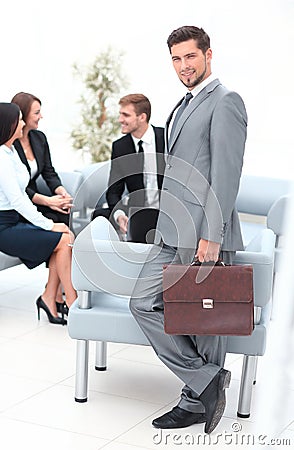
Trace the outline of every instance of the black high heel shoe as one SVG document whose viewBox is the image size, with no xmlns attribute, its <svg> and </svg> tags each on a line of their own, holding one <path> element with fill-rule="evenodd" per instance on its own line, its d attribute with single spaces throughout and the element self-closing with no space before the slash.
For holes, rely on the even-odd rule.
<svg viewBox="0 0 294 450">
<path fill-rule="evenodd" d="M 64 303 L 58 302 L 56 302 L 56 304 L 57 312 L 68 316 L 68 313 L 69 309 L 65 302 Z"/>
<path fill-rule="evenodd" d="M 62 317 L 63 318 L 58 317 L 54 317 L 50 311 L 48 307 L 43 300 L 41 296 L 36 300 L 36 304 L 38 313 L 38 320 L 40 320 L 40 309 L 42 309 L 46 312 L 49 322 L 55 324 L 66 325 L 67 323 L 67 321 Z"/>
</svg>

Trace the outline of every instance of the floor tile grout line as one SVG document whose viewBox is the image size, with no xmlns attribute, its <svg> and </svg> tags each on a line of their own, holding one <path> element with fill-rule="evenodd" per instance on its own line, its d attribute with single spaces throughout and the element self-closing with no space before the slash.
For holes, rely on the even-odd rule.
<svg viewBox="0 0 294 450">
<path fill-rule="evenodd" d="M 43 389 L 40 390 L 40 391 L 33 393 L 35 394 L 30 395 L 24 399 L 21 400 L 12 405 L 11 405 L 7 408 L 1 411 L 0 410 L 0 414 L 1 414 L 5 413 L 11 409 L 16 407 L 22 404 L 27 401 L 28 401 L 41 394 L 48 391 L 59 384 L 59 382 L 56 383 L 48 382 L 44 380 L 39 380 L 39 382 L 49 383 L 48 384 L 50 385 Z M 34 381 L 36 380 L 32 379 L 30 380 Z"/>
<path fill-rule="evenodd" d="M 144 422 L 148 419 L 151 418 L 161 411 L 164 408 L 173 404 L 175 400 L 179 400 L 178 399 L 178 396 L 174 401 L 168 403 L 163 406 L 155 411 L 151 414 L 147 416 L 128 429 L 121 433 L 115 438 L 111 440 L 111 443 L 117 441 L 119 442 L 119 438 L 121 437 L 135 428 Z M 100 448 L 105 448 L 106 446 L 110 444 L 110 442 L 103 447 Z M 145 447 L 139 447 L 142 448 L 147 448 Z M 129 444 L 127 445 L 131 445 L 133 444 Z M 155 428 L 154 429 L 155 431 Z"/>
<path fill-rule="evenodd" d="M 45 428 L 51 430 L 61 431 L 62 432 L 69 433 L 81 436 L 86 436 L 90 438 L 105 440 L 107 440 L 107 438 L 102 438 L 101 436 L 97 436 L 92 434 L 84 433 L 80 433 L 70 430 L 65 429 L 54 426 L 50 426 L 42 424 L 40 424 L 26 420 L 15 418 L 8 416 L 4 416 L 3 415 L 4 419 L 9 419 L 9 420 L 18 422 L 32 425 L 32 426 Z M 0 416 L 0 422 L 1 420 L 1 414 Z"/>
</svg>

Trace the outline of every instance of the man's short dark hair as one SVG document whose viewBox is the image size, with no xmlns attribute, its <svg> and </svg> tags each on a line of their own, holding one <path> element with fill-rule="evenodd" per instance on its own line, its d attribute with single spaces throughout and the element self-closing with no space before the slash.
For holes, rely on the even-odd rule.
<svg viewBox="0 0 294 450">
<path fill-rule="evenodd" d="M 167 42 L 170 52 L 173 45 L 181 43 L 186 41 L 192 39 L 196 42 L 197 46 L 204 54 L 210 47 L 210 39 L 206 32 L 201 28 L 193 26 L 182 26 L 172 32 L 168 38 Z"/>
<path fill-rule="evenodd" d="M 142 94 L 130 94 L 121 98 L 119 102 L 119 105 L 124 106 L 129 104 L 133 104 L 134 108 L 136 115 L 139 115 L 145 113 L 147 118 L 147 122 L 149 122 L 151 115 L 151 106 L 150 102 L 148 98 Z"/>
</svg>

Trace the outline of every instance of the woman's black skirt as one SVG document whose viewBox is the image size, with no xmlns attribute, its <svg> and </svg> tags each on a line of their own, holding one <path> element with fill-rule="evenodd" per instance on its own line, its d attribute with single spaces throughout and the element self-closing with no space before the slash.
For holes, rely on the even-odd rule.
<svg viewBox="0 0 294 450">
<path fill-rule="evenodd" d="M 3 211 L 0 211 L 0 251 L 12 256 L 18 257 L 29 269 L 36 267 L 42 263 L 49 260 L 63 233 L 59 232 L 47 231 L 32 224 L 19 221 L 19 215 L 15 210 Z"/>
<path fill-rule="evenodd" d="M 56 223 L 63 223 L 70 227 L 70 219 L 71 215 L 69 214 L 64 214 L 54 210 L 46 206 L 42 205 L 34 205 L 37 207 L 38 211 L 42 213 L 42 215 L 52 220 Z M 29 223 L 24 217 L 20 216 L 20 221 L 25 223 Z"/>
</svg>

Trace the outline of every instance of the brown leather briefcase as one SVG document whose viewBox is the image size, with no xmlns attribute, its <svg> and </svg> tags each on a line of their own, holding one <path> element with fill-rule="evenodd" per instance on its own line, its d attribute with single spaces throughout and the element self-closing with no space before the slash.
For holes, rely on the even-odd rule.
<svg viewBox="0 0 294 450">
<path fill-rule="evenodd" d="M 253 269 L 251 265 L 214 266 L 202 265 L 164 265 L 163 270 L 164 327 L 167 334 L 193 335 L 235 335 L 246 336 L 252 333 L 254 326 L 253 277 Z"/>
</svg>

